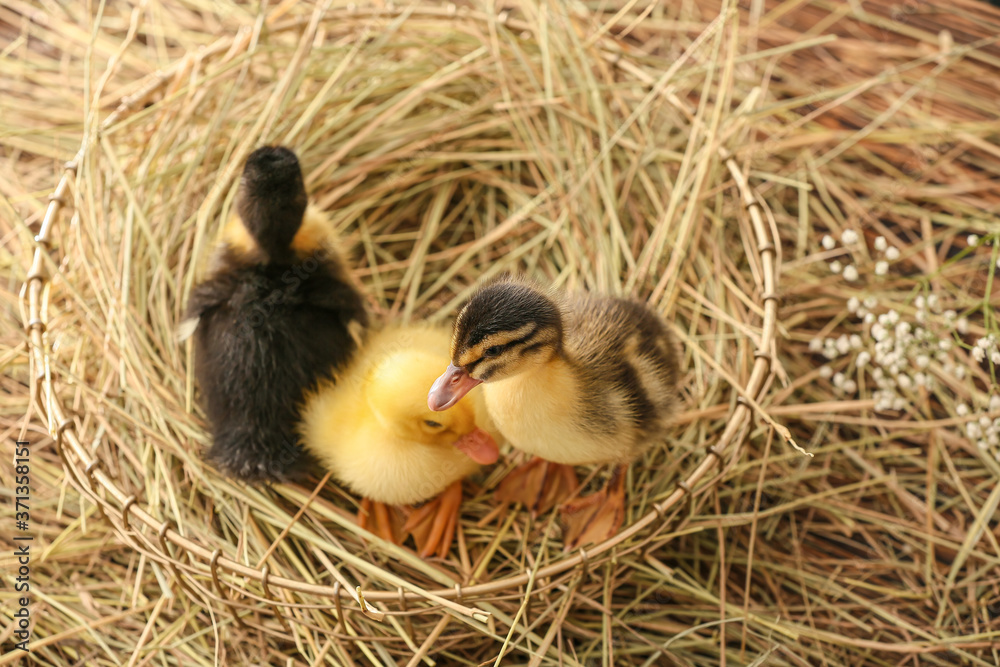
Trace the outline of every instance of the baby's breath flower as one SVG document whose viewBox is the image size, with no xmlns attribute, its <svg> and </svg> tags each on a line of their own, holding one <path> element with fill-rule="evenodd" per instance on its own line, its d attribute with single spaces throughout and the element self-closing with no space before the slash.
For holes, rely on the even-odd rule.
<svg viewBox="0 0 1000 667">
<path fill-rule="evenodd" d="M 821 240 L 822 246 L 827 250 L 832 250 L 836 245 L 836 241 L 832 236 L 828 235 L 824 235 Z"/>
<path fill-rule="evenodd" d="M 1000 365 L 1000 351 L 995 348 L 990 354 L 990 360 L 996 365 Z"/>
<path fill-rule="evenodd" d="M 869 312 L 864 315 L 863 322 L 866 324 L 870 324 L 874 322 L 875 321 L 875 317 L 874 313 Z"/>
<path fill-rule="evenodd" d="M 884 236 L 877 236 L 874 241 L 874 247 L 877 251 L 884 252 L 888 246 L 887 241 Z"/>
<path fill-rule="evenodd" d="M 850 245 L 856 243 L 859 237 L 856 231 L 850 229 L 846 229 L 842 234 L 841 238 L 842 242 L 846 245 Z"/>
<path fill-rule="evenodd" d="M 888 275 L 889 263 L 885 260 L 876 262 L 874 271 L 877 276 L 883 276 Z"/>
<path fill-rule="evenodd" d="M 823 349 L 823 340 L 817 337 L 810 340 L 808 346 L 809 350 L 814 353 L 819 352 Z"/>
<path fill-rule="evenodd" d="M 854 394 L 857 390 L 857 383 L 853 380 L 847 379 L 841 387 L 845 393 L 850 394 Z"/>
<path fill-rule="evenodd" d="M 953 345 L 952 341 L 949 339 L 942 339 L 938 341 L 938 345 L 939 349 L 943 351 L 947 351 L 951 349 Z"/>
<path fill-rule="evenodd" d="M 907 400 L 902 397 L 896 397 L 893 401 L 893 409 L 897 411 L 902 411 L 906 409 L 907 404 Z"/>
<path fill-rule="evenodd" d="M 944 312 L 945 318 L 950 321 L 957 319 L 957 311 L 949 309 Z"/>
<path fill-rule="evenodd" d="M 914 382 L 916 385 L 921 387 L 926 386 L 927 382 L 927 376 L 921 372 L 916 372 L 913 377 Z"/>
<path fill-rule="evenodd" d="M 845 334 L 839 337 L 836 342 L 836 349 L 841 355 L 845 355 L 851 350 L 849 337 Z"/>
<path fill-rule="evenodd" d="M 978 438 L 982 436 L 982 430 L 978 423 L 974 422 L 968 422 L 965 427 L 966 435 L 971 439 Z"/>
<path fill-rule="evenodd" d="M 978 244 L 979 240 L 978 235 L 974 234 L 970 234 L 967 238 L 967 242 L 970 247 L 974 247 Z"/>
<path fill-rule="evenodd" d="M 940 312 L 940 300 L 937 294 L 932 294 L 927 297 L 927 304 L 929 308 L 935 312 Z"/>
<path fill-rule="evenodd" d="M 842 372 L 838 372 L 832 376 L 832 382 L 836 388 L 842 388 L 846 378 L 845 374 Z"/>
<path fill-rule="evenodd" d="M 968 319 L 963 317 L 958 319 L 956 323 L 956 328 L 958 332 L 964 335 L 968 333 L 969 329 L 969 324 Z"/>
<path fill-rule="evenodd" d="M 957 365 L 954 369 L 954 376 L 959 380 L 964 380 L 966 376 L 966 367 L 961 365 Z"/>
<path fill-rule="evenodd" d="M 912 379 L 908 374 L 902 373 L 897 375 L 896 379 L 898 386 L 902 389 L 909 389 L 912 385 Z"/>
<path fill-rule="evenodd" d="M 988 405 L 989 411 L 994 412 L 1000 410 L 1000 395 L 995 394 L 990 397 Z M 1000 420 L 999 416 L 996 420 Z"/>
<path fill-rule="evenodd" d="M 920 354 L 915 357 L 915 362 L 918 368 L 924 369 L 928 367 L 930 363 L 930 357 L 925 354 Z"/>
<path fill-rule="evenodd" d="M 852 264 L 845 266 L 843 271 L 843 275 L 846 280 L 851 281 L 856 281 L 859 277 L 859 273 L 857 268 Z"/>
<path fill-rule="evenodd" d="M 837 274 L 841 273 L 842 267 L 841 263 L 835 260 L 829 264 L 830 272 Z"/>
<path fill-rule="evenodd" d="M 858 352 L 855 362 L 857 367 L 862 368 L 868 365 L 871 360 L 871 356 L 869 352 L 865 351 Z"/>
<path fill-rule="evenodd" d="M 979 424 L 982 429 L 990 429 L 992 426 L 992 421 L 986 415 L 982 415 L 979 419 Z"/>
<path fill-rule="evenodd" d="M 956 414 L 959 416 L 966 416 L 969 414 L 970 410 L 968 405 L 964 403 L 961 403 L 956 406 Z"/>
<path fill-rule="evenodd" d="M 863 304 L 867 309 L 871 310 L 877 307 L 878 303 L 877 299 L 873 296 L 869 296 L 864 299 Z"/>
<path fill-rule="evenodd" d="M 848 311 L 851 313 L 856 313 L 860 309 L 861 305 L 860 300 L 856 297 L 852 297 L 848 300 L 847 305 Z"/>
<path fill-rule="evenodd" d="M 890 261 L 894 261 L 898 259 L 900 255 L 899 249 L 893 246 L 886 249 L 885 254 L 886 259 Z"/>
<path fill-rule="evenodd" d="M 829 378 L 833 376 L 833 371 L 831 367 L 826 364 L 819 369 L 819 373 L 821 377 L 825 378 Z"/>
<path fill-rule="evenodd" d="M 855 350 L 859 350 L 863 345 L 863 341 L 860 335 L 856 334 L 852 334 L 849 339 L 850 347 Z"/>
</svg>

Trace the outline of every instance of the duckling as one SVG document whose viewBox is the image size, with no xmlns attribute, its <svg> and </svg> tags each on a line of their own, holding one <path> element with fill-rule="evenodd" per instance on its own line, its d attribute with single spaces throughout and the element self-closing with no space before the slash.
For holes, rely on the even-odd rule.
<svg viewBox="0 0 1000 667">
<path fill-rule="evenodd" d="M 624 473 L 628 464 L 665 436 L 674 406 L 678 368 L 676 351 L 665 322 L 642 303 L 600 295 L 551 293 L 521 278 L 507 276 L 481 287 L 470 299 L 455 322 L 451 348 L 451 364 L 433 384 L 427 398 L 431 410 L 448 410 L 473 388 L 482 383 L 487 408 L 498 430 L 514 447 L 542 458 L 512 472 L 514 482 L 506 480 L 497 493 L 502 500 L 519 500 L 535 507 L 561 492 L 573 493 L 576 474 L 553 465 L 613 464 L 611 479 L 600 492 L 561 505 L 566 525 L 564 544 L 567 549 L 615 535 L 624 520 Z M 551 494 L 544 486 L 553 484 L 560 492 Z"/>
<path fill-rule="evenodd" d="M 439 496 L 410 515 L 402 534 L 413 532 L 423 557 L 436 553 L 446 557 L 454 533 L 462 497 L 461 480 L 485 465 L 497 461 L 498 451 L 480 392 L 473 392 L 467 402 L 435 414 L 426 405 L 426 389 L 448 359 L 449 330 L 427 326 L 402 326 L 371 333 L 356 356 L 336 378 L 336 383 L 323 383 L 306 397 L 299 428 L 305 447 L 346 486 L 364 498 L 358 523 L 385 538 L 398 543 L 400 537 L 390 518 L 388 505 L 407 506 Z"/>
<path fill-rule="evenodd" d="M 225 225 L 208 264 L 207 278 L 192 290 L 181 334 L 194 335 L 196 375 L 214 441 L 205 455 L 224 472 L 244 481 L 269 481 L 285 479 L 303 469 L 306 459 L 294 431 L 304 391 L 329 377 L 351 357 L 368 320 L 364 299 L 349 275 L 327 217 L 308 205 L 299 160 L 289 148 L 272 146 L 256 149 L 247 159 L 238 192 L 236 212 Z"/>
</svg>

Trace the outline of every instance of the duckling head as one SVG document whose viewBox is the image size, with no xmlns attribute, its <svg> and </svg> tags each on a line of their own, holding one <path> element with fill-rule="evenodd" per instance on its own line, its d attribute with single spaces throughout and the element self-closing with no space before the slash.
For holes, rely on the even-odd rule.
<svg viewBox="0 0 1000 667">
<path fill-rule="evenodd" d="M 487 285 L 475 293 L 460 313 L 455 323 L 451 351 L 451 363 L 443 374 L 434 381 L 427 399 L 428 408 L 435 411 L 448 410 L 478 384 L 512 377 L 548 362 L 561 352 L 563 336 L 562 318 L 557 304 L 539 288 L 514 278 L 506 277 Z"/>
<path fill-rule="evenodd" d="M 385 356 L 372 368 L 365 391 L 367 405 L 381 425 L 398 438 L 432 447 L 455 447 L 477 463 L 484 465 L 493 464 L 498 458 L 498 447 L 492 436 L 477 426 L 475 405 L 470 401 L 441 412 L 431 412 L 424 398 L 426 388 L 433 380 L 441 362 L 439 356 L 413 350 L 401 350 Z"/>
<path fill-rule="evenodd" d="M 265 146 L 254 151 L 247 159 L 240 185 L 237 202 L 237 213 L 248 232 L 271 261 L 287 261 L 292 255 L 291 244 L 302 223 L 308 201 L 300 165 L 295 153 L 287 148 L 279 146 Z"/>
</svg>

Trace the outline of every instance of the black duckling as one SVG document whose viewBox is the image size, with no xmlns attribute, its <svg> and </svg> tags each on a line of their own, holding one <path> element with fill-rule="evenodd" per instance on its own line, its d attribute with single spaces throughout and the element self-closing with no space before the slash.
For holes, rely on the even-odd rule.
<svg viewBox="0 0 1000 667">
<path fill-rule="evenodd" d="M 610 481 L 601 491 L 562 505 L 566 526 L 564 541 L 566 549 L 615 535 L 624 520 L 624 474 L 626 466 L 649 447 L 664 440 L 676 402 L 677 354 L 665 322 L 642 303 L 599 295 L 550 293 L 525 280 L 508 276 L 486 285 L 472 296 L 454 323 L 450 366 L 434 383 L 428 395 L 428 406 L 435 411 L 449 408 L 476 385 L 483 383 L 485 404 L 497 428 L 512 445 L 552 463 L 533 461 L 510 475 L 497 494 L 501 499 L 522 501 L 537 511 L 539 503 L 556 496 L 547 485 L 571 492 L 576 478 L 572 471 L 552 465 L 614 464 Z"/>
<path fill-rule="evenodd" d="M 329 379 L 353 355 L 368 317 L 363 298 L 351 279 L 339 251 L 330 222 L 322 212 L 308 206 L 300 164 L 292 150 L 278 146 L 259 148 L 248 157 L 240 184 L 235 214 L 226 224 L 210 262 L 208 278 L 193 288 L 184 326 L 195 334 L 195 368 L 214 441 L 206 456 L 228 475 L 247 481 L 277 481 L 301 471 L 307 458 L 294 430 L 304 392 Z"/>
</svg>

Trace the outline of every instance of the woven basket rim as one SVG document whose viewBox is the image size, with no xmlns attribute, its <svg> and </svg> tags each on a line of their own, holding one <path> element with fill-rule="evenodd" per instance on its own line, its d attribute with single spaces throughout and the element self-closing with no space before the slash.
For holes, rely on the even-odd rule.
<svg viewBox="0 0 1000 667">
<path fill-rule="evenodd" d="M 203 545 L 182 535 L 170 520 L 161 521 L 140 506 L 139 499 L 122 491 L 115 480 L 89 452 L 55 389 L 60 376 L 50 366 L 45 337 L 49 301 L 42 296 L 50 277 L 46 268 L 52 261 L 51 235 L 65 205 L 71 182 L 95 139 L 85 134 L 75 158 L 67 163 L 46 207 L 22 293 L 24 326 L 31 346 L 31 389 L 33 401 L 54 440 L 72 486 L 97 505 L 119 538 L 172 569 L 182 587 L 185 572 L 213 578 L 217 601 L 231 608 L 242 605 L 227 597 L 218 570 L 261 583 L 267 605 L 286 607 L 316 607 L 277 600 L 270 593 L 274 587 L 333 599 L 340 619 L 342 598 L 352 598 L 360 607 L 352 609 L 376 618 L 382 614 L 365 601 L 402 603 L 419 600 L 439 605 L 494 630 L 491 613 L 461 604 L 462 600 L 507 591 L 529 582 L 591 567 L 612 558 L 616 547 L 658 522 L 665 524 L 669 511 L 686 496 L 700 494 L 711 486 L 695 487 L 715 465 L 721 466 L 731 447 L 739 445 L 754 411 L 772 426 L 777 426 L 757 404 L 767 387 L 776 341 L 780 239 L 762 201 L 730 154 L 720 147 L 719 155 L 732 178 L 751 227 L 750 239 L 741 225 L 745 248 L 754 250 L 760 271 L 756 304 L 762 313 L 759 339 L 755 340 L 754 362 L 745 386 L 730 382 L 738 397 L 717 443 L 707 449 L 707 455 L 686 478 L 679 480 L 670 495 L 612 538 L 586 550 L 582 548 L 532 573 L 526 572 L 479 584 L 427 591 L 417 586 L 401 587 L 396 591 L 352 589 L 338 581 L 333 586 L 309 584 L 295 579 L 270 575 L 268 563 L 259 568 L 249 567 L 222 555 L 222 548 Z M 114 110 L 99 124 L 98 135 L 132 112 L 155 92 L 185 72 L 194 57 L 200 61 L 249 46 L 249 34 L 240 33 L 221 39 L 140 80 L 135 93 L 122 97 Z M 321 19 L 330 21 L 340 15 L 419 16 L 497 21 L 517 29 L 519 22 L 451 5 L 441 8 L 425 7 L 401 9 L 330 9 Z M 619 45 L 603 35 L 598 39 L 606 60 L 648 86 L 656 81 L 632 62 Z M 270 32 L 286 31 L 307 23 L 310 19 L 292 18 L 269 25 Z M 157 535 L 155 543 L 132 526 L 136 520 Z M 189 557 L 184 565 L 171 552 L 171 545 Z M 260 599 L 245 589 L 240 592 L 253 600 Z M 785 429 L 778 427 L 779 434 L 791 440 Z"/>
</svg>

